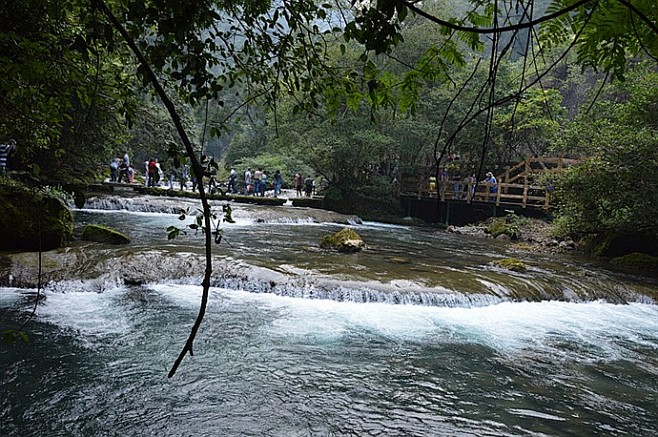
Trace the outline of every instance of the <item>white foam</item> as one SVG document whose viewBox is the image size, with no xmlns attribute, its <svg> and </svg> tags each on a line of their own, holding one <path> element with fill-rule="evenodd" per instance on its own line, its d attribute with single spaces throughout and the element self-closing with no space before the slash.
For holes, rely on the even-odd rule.
<svg viewBox="0 0 658 437">
<path fill-rule="evenodd" d="M 350 224 L 356 228 L 362 228 L 383 229 L 402 229 L 407 230 L 411 228 L 408 226 L 393 224 L 369 221 L 364 221 L 358 225 L 358 223 Z"/>
<path fill-rule="evenodd" d="M 556 416 L 551 414 L 544 413 L 537 411 L 525 409 L 508 409 L 509 413 L 521 416 L 537 418 L 545 420 L 561 421 L 565 421 L 565 418 Z"/>
<path fill-rule="evenodd" d="M 110 215 L 120 213 L 123 215 L 146 216 L 154 217 L 163 216 L 177 217 L 180 214 L 166 213 L 161 212 L 139 211 L 135 211 L 115 209 L 116 210 L 108 209 L 94 209 L 83 208 L 79 209 L 74 210 L 76 211 L 83 212 L 93 214 L 106 215 Z"/>
<path fill-rule="evenodd" d="M 326 301 L 288 298 L 271 295 L 261 295 L 224 290 L 226 295 L 243 301 L 287 309 L 272 327 L 272 333 L 286 336 L 339 338 L 346 332 L 366 331 L 398 341 L 447 342 L 469 342 L 491 347 L 504 354 L 514 354 L 524 350 L 530 350 L 563 354 L 562 345 L 573 344 L 591 352 L 580 355 L 576 352 L 570 357 L 576 359 L 591 359 L 598 356 L 608 359 L 630 358 L 626 345 L 637 345 L 658 350 L 658 306 L 643 304 L 615 305 L 602 302 L 578 303 L 556 302 L 531 302 L 515 303 L 509 302 L 483 307 L 461 308 L 449 308 Z"/>
<path fill-rule="evenodd" d="M 429 344 L 470 343 L 489 347 L 504 355 L 514 356 L 537 353 L 557 359 L 590 360 L 633 359 L 637 347 L 658 352 L 658 306 L 638 303 L 626 305 L 616 305 L 602 302 L 574 303 L 552 301 L 515 303 L 509 302 L 483 307 L 429 307 L 410 305 L 392 305 L 376 303 L 357 303 L 283 297 L 272 294 L 259 294 L 232 290 L 211 288 L 209 309 L 220 303 L 238 311 L 242 309 L 263 310 L 275 319 L 264 328 L 268 335 L 280 336 L 292 341 L 306 341 L 309 337 L 331 341 L 340 340 L 346 335 L 363 335 L 399 342 L 417 342 Z M 124 332 L 137 323 L 121 304 L 127 289 L 117 288 L 102 293 L 90 292 L 63 293 L 46 291 L 46 299 L 39 307 L 37 317 L 91 337 Z M 193 315 L 200 304 L 202 289 L 201 285 L 157 284 L 149 289 L 174 305 L 191 310 Z M 17 291 L 5 288 L 0 290 L 0 305 L 11 306 L 19 299 Z M 219 311 L 210 311 L 206 323 L 212 323 Z"/>
<path fill-rule="evenodd" d="M 108 335 L 125 333 L 132 325 L 133 321 L 129 320 L 117 304 L 118 299 L 122 296 L 125 290 L 118 288 L 101 292 L 78 292 L 66 293 L 45 291 L 45 301 L 37 308 L 37 318 L 52 323 L 64 328 L 73 330 L 81 334 L 83 338 L 90 338 Z"/>
</svg>

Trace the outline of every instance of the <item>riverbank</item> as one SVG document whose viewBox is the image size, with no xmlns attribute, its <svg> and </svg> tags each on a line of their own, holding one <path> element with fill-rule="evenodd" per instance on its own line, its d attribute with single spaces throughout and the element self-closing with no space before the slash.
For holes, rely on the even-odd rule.
<svg viewBox="0 0 658 437">
<path fill-rule="evenodd" d="M 511 251 L 519 253 L 521 257 L 525 253 L 543 253 L 553 255 L 566 255 L 571 254 L 579 256 L 585 259 L 602 263 L 611 270 L 633 275 L 652 278 L 658 277 L 658 258 L 642 253 L 632 251 L 616 256 L 600 256 L 592 252 L 591 242 L 584 238 L 576 241 L 569 237 L 565 238 L 559 238 L 555 236 L 555 231 L 551 223 L 541 219 L 521 217 L 492 218 L 480 223 L 464 226 L 448 226 L 446 232 L 474 237 L 493 239 L 507 243 Z"/>
<path fill-rule="evenodd" d="M 584 254 L 582 246 L 570 238 L 564 239 L 559 239 L 554 236 L 552 232 L 552 225 L 548 222 L 544 220 L 533 218 L 524 218 L 513 223 L 513 229 L 509 229 L 508 232 L 501 232 L 497 233 L 493 230 L 499 225 L 495 221 L 504 221 L 506 218 L 493 218 L 489 220 L 475 224 L 463 226 L 447 226 L 446 231 L 454 234 L 474 236 L 484 238 L 493 238 L 499 241 L 509 242 L 510 246 L 522 250 L 555 254 L 562 253 L 573 253 Z"/>
</svg>

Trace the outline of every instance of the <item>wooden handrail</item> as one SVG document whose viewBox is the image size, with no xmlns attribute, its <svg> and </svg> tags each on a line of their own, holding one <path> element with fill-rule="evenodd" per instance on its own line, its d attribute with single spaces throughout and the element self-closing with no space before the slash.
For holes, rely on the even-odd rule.
<svg viewBox="0 0 658 437">
<path fill-rule="evenodd" d="M 412 182 L 408 180 L 400 180 L 399 195 L 412 195 L 420 198 L 425 197 L 436 198 L 438 192 L 441 200 L 462 201 L 468 202 L 477 201 L 495 202 L 496 205 L 518 205 L 524 208 L 528 207 L 549 209 L 550 205 L 550 193 L 546 191 L 546 187 L 530 183 L 535 176 L 542 173 L 555 173 L 560 171 L 566 166 L 578 164 L 581 160 L 558 157 L 527 157 L 526 159 L 512 167 L 506 168 L 504 172 L 497 176 L 497 190 L 495 194 L 490 192 L 491 184 L 484 182 L 480 182 L 466 186 L 464 181 L 441 181 L 430 190 L 430 179 L 418 179 Z M 537 169 L 532 168 L 532 163 L 541 163 L 543 168 Z M 548 164 L 555 167 L 549 168 L 543 164 Z M 433 180 L 431 184 L 437 184 Z"/>
</svg>

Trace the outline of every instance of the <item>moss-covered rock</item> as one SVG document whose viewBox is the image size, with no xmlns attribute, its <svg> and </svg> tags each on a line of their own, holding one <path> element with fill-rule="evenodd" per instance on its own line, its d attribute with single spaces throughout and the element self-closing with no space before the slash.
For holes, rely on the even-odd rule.
<svg viewBox="0 0 658 437">
<path fill-rule="evenodd" d="M 112 244 L 127 244 L 131 241 L 129 237 L 119 231 L 100 225 L 95 225 L 87 225 L 84 230 L 81 238 L 84 240 Z"/>
<path fill-rule="evenodd" d="M 73 215 L 63 200 L 52 192 L 30 188 L 17 182 L 4 178 L 0 178 L 0 236 L 0 250 L 51 250 L 62 246 L 73 237 Z"/>
<path fill-rule="evenodd" d="M 320 243 L 320 247 L 326 249 L 334 248 L 335 246 L 335 239 L 334 235 L 328 234 L 323 237 Z"/>
<path fill-rule="evenodd" d="M 647 233 L 634 233 L 628 232 L 624 233 L 606 232 L 583 239 L 583 245 L 587 253 L 596 257 L 604 257 L 615 258 L 634 253 L 645 253 L 654 256 L 658 256 L 658 236 Z"/>
<path fill-rule="evenodd" d="M 352 229 L 347 227 L 333 235 L 328 235 L 324 236 L 320 244 L 321 248 L 332 248 L 344 253 L 353 253 L 362 250 L 365 245 L 363 239 Z"/>
<path fill-rule="evenodd" d="M 182 190 L 176 190 L 170 189 L 166 191 L 166 195 L 170 197 L 186 197 L 187 192 Z"/>
<path fill-rule="evenodd" d="M 517 272 L 523 272 L 527 271 L 527 267 L 525 263 L 519 259 L 513 258 L 502 258 L 504 259 L 499 259 L 492 262 L 492 264 L 498 267 Z"/>
<path fill-rule="evenodd" d="M 518 240 L 520 236 L 520 231 L 519 226 L 515 223 L 505 218 L 492 218 L 487 224 L 487 232 L 494 238 L 504 235 L 508 236 L 512 240 Z"/>
<path fill-rule="evenodd" d="M 642 271 L 648 270 L 652 272 L 658 272 L 658 258 L 644 253 L 635 252 L 630 254 L 610 259 L 611 264 L 621 268 L 633 270 Z"/>
</svg>

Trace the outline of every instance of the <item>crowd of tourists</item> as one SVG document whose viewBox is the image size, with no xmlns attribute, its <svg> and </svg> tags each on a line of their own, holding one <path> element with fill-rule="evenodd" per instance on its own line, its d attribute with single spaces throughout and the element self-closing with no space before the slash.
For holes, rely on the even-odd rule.
<svg viewBox="0 0 658 437">
<path fill-rule="evenodd" d="M 456 171 L 451 175 L 443 168 L 439 174 L 439 184 L 441 196 L 443 198 L 449 197 L 452 190 L 452 199 L 457 200 L 467 200 L 469 197 L 469 191 L 472 198 L 475 194 L 478 183 L 477 176 L 473 173 L 462 176 L 461 171 Z M 486 187 L 490 196 L 490 200 L 495 200 L 498 190 L 498 181 L 492 172 L 487 172 L 485 177 L 479 184 Z M 437 188 L 435 176 L 429 177 L 428 186 L 430 192 L 435 192 Z"/>
<path fill-rule="evenodd" d="M 127 151 L 123 157 L 117 157 L 111 160 L 109 165 L 110 169 L 110 181 L 117 183 L 133 183 L 135 174 L 135 170 L 131 164 Z"/>
<path fill-rule="evenodd" d="M 265 197 L 267 192 L 271 191 L 273 196 L 277 197 L 281 195 L 285 185 L 293 189 L 298 197 L 310 197 L 329 186 L 325 178 L 321 178 L 317 186 L 314 178 L 308 175 L 304 178 L 300 173 L 294 174 L 291 185 L 287 185 L 280 170 L 276 170 L 273 175 L 261 167 L 254 170 L 250 167 L 245 170 L 241 178 L 235 168 L 231 168 L 226 184 L 217 181 L 217 166 L 212 159 L 202 155 L 200 162 L 204 169 L 203 183 L 209 193 L 220 191 L 230 194 L 238 194 Z M 197 191 L 199 187 L 199 181 L 194 173 L 190 169 L 189 165 L 185 164 L 176 169 L 172 167 L 169 171 L 165 171 L 156 157 L 144 160 L 143 167 L 144 186 L 149 187 L 167 187 L 171 189 L 177 188 L 181 190 L 191 189 L 193 191 Z M 128 152 L 122 157 L 116 157 L 110 161 L 110 183 L 135 183 L 136 172 L 129 159 Z"/>
<path fill-rule="evenodd" d="M 244 173 L 242 189 L 242 194 L 246 195 L 263 196 L 268 189 L 268 172 L 261 167 L 253 171 L 250 167 Z M 310 197 L 316 193 L 316 184 L 314 179 L 309 175 L 304 179 L 300 173 L 296 173 L 293 178 L 292 185 L 298 198 L 303 196 Z M 274 197 L 281 195 L 284 184 L 284 180 L 280 170 L 276 170 L 273 176 L 272 187 Z M 237 173 L 233 167 L 229 177 L 229 193 L 237 193 L 236 183 L 237 177 Z M 322 177 L 321 182 L 322 188 L 326 188 L 327 185 Z"/>
</svg>

